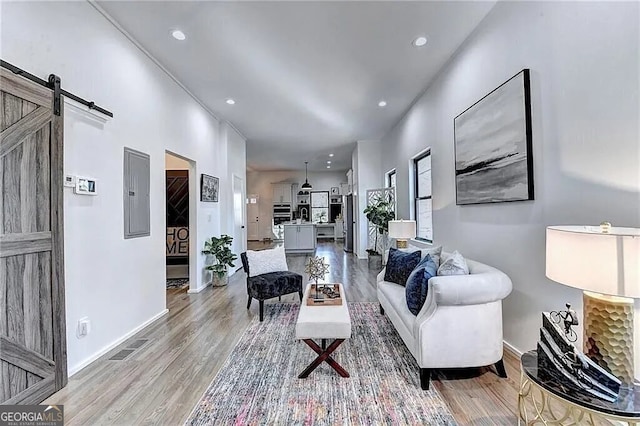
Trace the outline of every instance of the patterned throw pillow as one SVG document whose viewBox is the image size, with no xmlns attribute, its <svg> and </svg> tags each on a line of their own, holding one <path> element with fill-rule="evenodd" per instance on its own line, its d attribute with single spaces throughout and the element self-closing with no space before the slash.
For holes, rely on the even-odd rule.
<svg viewBox="0 0 640 426">
<path fill-rule="evenodd" d="M 422 260 L 427 254 L 431 255 L 432 259 L 436 265 L 436 267 L 440 265 L 442 249 L 442 246 L 438 246 L 426 248 L 420 248 L 413 246 L 407 248 L 397 249 L 407 253 L 411 252 L 420 251 Z M 388 258 L 384 258 L 384 264 L 388 263 Z"/>
<path fill-rule="evenodd" d="M 445 260 L 441 263 L 437 271 L 437 275 L 443 276 L 452 275 L 464 275 L 469 274 L 469 270 L 466 261 L 462 255 L 456 250 Z"/>
<path fill-rule="evenodd" d="M 421 257 L 420 251 L 407 253 L 393 248 L 391 248 L 389 252 L 389 257 L 387 262 L 384 280 L 390 282 L 396 283 L 405 286 L 408 277 L 416 266 L 420 261 Z"/>
<path fill-rule="evenodd" d="M 406 299 L 407 305 L 411 313 L 417 315 L 423 307 L 427 296 L 429 279 L 436 275 L 438 269 L 434 261 L 428 253 L 420 262 L 408 277 L 406 287 Z"/>
<path fill-rule="evenodd" d="M 249 266 L 249 276 L 253 277 L 267 273 L 275 272 L 288 271 L 288 267 L 286 262 L 285 251 L 284 247 L 275 247 L 277 248 L 255 251 L 251 250 L 247 250 L 246 254 Z"/>
</svg>

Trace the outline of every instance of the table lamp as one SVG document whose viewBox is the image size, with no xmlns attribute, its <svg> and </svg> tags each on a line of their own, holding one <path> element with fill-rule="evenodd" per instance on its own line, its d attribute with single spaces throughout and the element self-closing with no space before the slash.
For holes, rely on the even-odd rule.
<svg viewBox="0 0 640 426">
<path fill-rule="evenodd" d="M 583 301 L 584 351 L 587 356 L 619 378 L 625 385 L 633 385 L 634 375 L 639 376 L 640 347 L 636 349 L 634 359 L 634 329 L 636 342 L 640 344 L 640 327 L 634 327 L 634 304 L 639 307 L 640 291 L 640 229 L 615 227 L 605 222 L 600 226 L 552 226 L 546 228 L 546 277 L 565 285 L 583 290 Z"/>
<path fill-rule="evenodd" d="M 416 234 L 416 222 L 412 220 L 392 220 L 388 222 L 389 228 L 389 237 L 396 239 L 396 246 L 398 249 L 403 248 L 407 248 L 407 240 L 415 238 Z"/>
</svg>

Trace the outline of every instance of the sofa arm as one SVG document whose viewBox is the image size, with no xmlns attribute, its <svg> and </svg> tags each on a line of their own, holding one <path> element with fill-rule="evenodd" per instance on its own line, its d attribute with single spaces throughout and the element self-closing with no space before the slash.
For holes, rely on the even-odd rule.
<svg viewBox="0 0 640 426">
<path fill-rule="evenodd" d="M 384 279 L 386 268 L 383 268 L 379 274 L 377 275 L 376 282 L 376 286 L 377 288 L 377 284 L 383 281 L 384 281 Z"/>
<path fill-rule="evenodd" d="M 444 306 L 449 305 L 468 305 L 483 304 L 501 300 L 507 297 L 512 290 L 512 283 L 508 276 L 495 268 L 493 271 L 466 275 L 440 276 L 433 277 L 429 281 L 429 292 L 433 292 L 436 305 Z"/>
</svg>

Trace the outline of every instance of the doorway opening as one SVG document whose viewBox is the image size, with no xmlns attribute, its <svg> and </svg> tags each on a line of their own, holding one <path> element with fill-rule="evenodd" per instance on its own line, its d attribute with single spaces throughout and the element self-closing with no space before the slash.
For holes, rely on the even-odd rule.
<svg viewBox="0 0 640 426">
<path fill-rule="evenodd" d="M 244 179 L 241 177 L 233 174 L 232 188 L 233 196 L 233 205 L 234 209 L 233 220 L 234 224 L 233 229 L 233 244 L 232 251 L 237 257 L 234 267 L 238 271 L 242 266 L 240 258 L 240 254 L 246 250 L 247 243 L 246 220 L 246 207 Z"/>
<path fill-rule="evenodd" d="M 166 207 L 166 241 L 165 245 L 166 261 L 166 285 L 168 293 L 181 293 L 187 291 L 192 281 L 191 277 L 192 263 L 195 267 L 194 251 L 191 245 L 191 239 L 195 238 L 195 214 L 194 197 L 192 193 L 193 163 L 173 153 L 166 152 L 165 159 Z"/>
</svg>

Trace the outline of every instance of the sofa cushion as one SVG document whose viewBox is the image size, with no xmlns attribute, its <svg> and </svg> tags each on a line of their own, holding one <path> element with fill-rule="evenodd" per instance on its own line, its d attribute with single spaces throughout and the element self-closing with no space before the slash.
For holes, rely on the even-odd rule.
<svg viewBox="0 0 640 426">
<path fill-rule="evenodd" d="M 423 306 L 427 296 L 429 279 L 435 276 L 438 268 L 429 254 L 420 261 L 420 262 L 408 277 L 406 285 L 406 300 L 407 306 L 410 312 L 415 315 L 419 313 Z"/>
<path fill-rule="evenodd" d="M 441 276 L 458 275 L 465 275 L 469 274 L 469 269 L 467 265 L 466 261 L 462 255 L 458 251 L 454 251 L 450 256 L 446 258 L 438 268 L 437 275 Z"/>
<path fill-rule="evenodd" d="M 390 248 L 389 257 L 386 267 L 384 279 L 386 281 L 395 283 L 404 286 L 406 283 L 408 277 L 419 262 L 421 258 L 421 254 L 419 251 L 407 253 L 394 248 Z"/>
<path fill-rule="evenodd" d="M 277 248 L 257 251 L 247 250 L 246 254 L 249 270 L 249 277 L 253 277 L 264 274 L 275 272 L 288 271 L 288 267 L 286 262 L 285 251 L 284 247 L 275 247 Z"/>
</svg>

